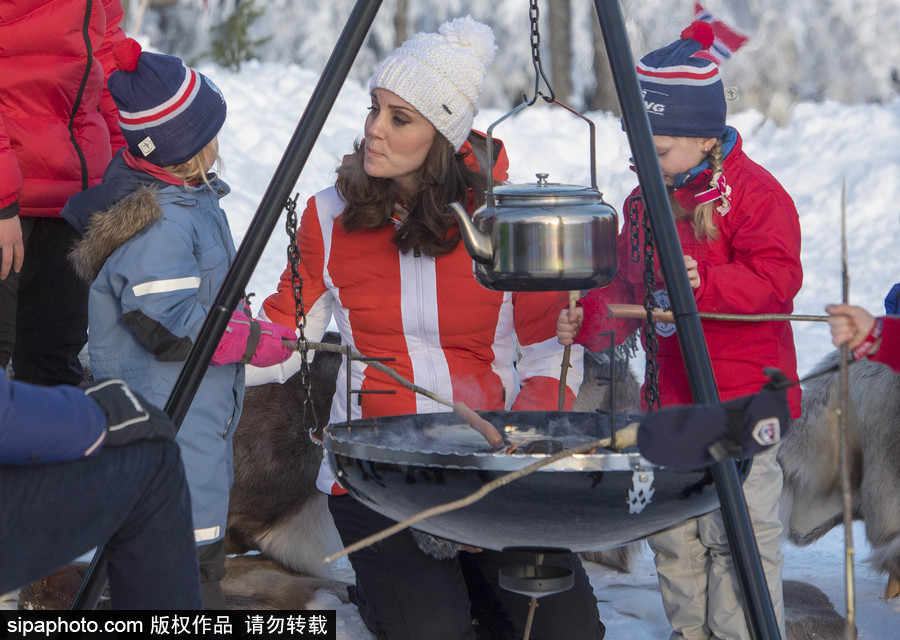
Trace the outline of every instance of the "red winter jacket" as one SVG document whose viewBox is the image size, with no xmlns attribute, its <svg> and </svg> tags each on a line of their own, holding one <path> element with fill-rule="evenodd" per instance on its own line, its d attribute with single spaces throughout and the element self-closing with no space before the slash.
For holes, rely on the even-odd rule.
<svg viewBox="0 0 900 640">
<path fill-rule="evenodd" d="M 306 313 L 306 338 L 317 342 L 333 319 L 344 343 L 369 358 L 391 358 L 388 364 L 404 378 L 453 402 L 460 401 L 477 410 L 557 410 L 563 349 L 554 337 L 557 311 L 568 302 L 567 292 L 501 292 L 484 289 L 474 278 L 472 262 L 461 241 L 454 251 L 436 258 L 400 252 L 392 242 L 395 226 L 345 232 L 340 219 L 345 204 L 333 186 L 310 198 L 299 229 L 303 302 Z M 401 386 L 391 377 L 361 361 L 354 361 L 350 375 L 353 389 L 395 392 L 357 395 L 347 407 L 347 368 L 340 368 L 329 421 L 339 423 L 351 419 L 450 411 L 447 407 Z M 263 318 L 296 327 L 290 267 L 282 276 L 277 292 L 266 299 L 263 306 Z M 299 369 L 299 354 L 282 365 L 265 369 L 247 367 L 248 385 L 286 379 Z M 570 409 L 581 381 L 583 349 L 572 349 L 565 404 Z M 341 493 L 324 462 L 317 485 L 324 492 Z M 506 153 L 500 146 L 493 173 L 500 181 L 506 177 Z"/>
<path fill-rule="evenodd" d="M 698 260 L 701 285 L 693 291 L 698 311 L 733 314 L 792 313 L 794 298 L 802 284 L 799 217 L 791 198 L 773 176 L 743 153 L 740 136 L 731 128 L 734 144 L 724 161 L 723 172 L 730 189 L 731 211 L 715 217 L 719 236 L 712 242 L 696 239 L 689 220 L 675 222 L 683 253 Z M 721 400 L 757 393 L 767 379 L 762 372 L 764 367 L 776 367 L 792 380 L 798 376 L 792 329 L 789 322 L 718 321 L 703 319 L 702 326 Z M 608 345 L 608 340 L 596 334 L 614 329 L 619 343 L 641 325 L 639 320 L 608 319 L 606 303 L 640 303 L 644 302 L 642 204 L 637 200 L 638 262 L 633 262 L 629 210 L 630 196 L 623 209 L 624 223 L 618 239 L 618 272 L 609 287 L 592 290 L 582 301 L 585 319 L 576 341 L 595 351 Z M 694 403 L 674 323 L 657 323 L 660 404 L 664 406 Z M 710 169 L 674 192 L 677 200 L 690 211 L 694 208 L 694 195 L 708 188 Z M 794 385 L 787 393 L 793 418 L 800 414 L 800 388 Z M 656 306 L 669 308 L 665 284 L 656 279 Z M 658 258 L 653 272 L 660 272 Z M 641 193 L 638 187 L 631 196 Z"/>
<path fill-rule="evenodd" d="M 119 0 L 18 0 L 0 3 L 0 213 L 12 214 L 18 201 L 20 216 L 57 217 L 69 196 L 98 183 L 114 151 L 125 144 L 117 123 L 117 111 L 106 88 L 106 79 L 115 69 L 111 53 L 112 47 L 125 36 L 119 25 L 124 13 Z"/>
</svg>

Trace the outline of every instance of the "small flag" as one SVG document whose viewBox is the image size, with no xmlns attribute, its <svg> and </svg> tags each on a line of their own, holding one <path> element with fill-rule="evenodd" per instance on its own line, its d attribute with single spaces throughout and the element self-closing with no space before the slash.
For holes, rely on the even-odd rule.
<svg viewBox="0 0 900 640">
<path fill-rule="evenodd" d="M 715 37 L 715 41 L 708 51 L 701 51 L 696 55 L 700 57 L 707 57 L 715 62 L 720 64 L 731 57 L 749 38 L 725 23 L 714 18 L 711 13 L 699 3 L 694 4 L 694 19 L 709 22 L 712 26 Z"/>
</svg>

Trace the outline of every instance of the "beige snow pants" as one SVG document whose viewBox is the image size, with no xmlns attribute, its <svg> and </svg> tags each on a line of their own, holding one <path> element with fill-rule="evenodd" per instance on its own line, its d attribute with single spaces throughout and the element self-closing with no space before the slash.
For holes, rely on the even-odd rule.
<svg viewBox="0 0 900 640">
<path fill-rule="evenodd" d="M 673 630 L 670 640 L 748 640 L 750 635 L 745 618 L 740 590 L 720 510 L 718 510 L 648 539 L 649 546 L 653 550 L 665 612 Z M 783 481 L 782 470 L 776 459 L 776 447 L 754 457 L 749 474 L 742 485 L 762 564 L 782 638 L 785 638 L 782 586 L 783 555 L 780 547 L 782 526 L 778 516 L 778 505 Z"/>
</svg>

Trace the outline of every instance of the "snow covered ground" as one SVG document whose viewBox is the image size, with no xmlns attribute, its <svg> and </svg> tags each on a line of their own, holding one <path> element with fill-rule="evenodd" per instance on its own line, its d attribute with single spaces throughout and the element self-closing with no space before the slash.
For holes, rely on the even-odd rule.
<svg viewBox="0 0 900 640">
<path fill-rule="evenodd" d="M 645 545 L 631 573 L 620 573 L 594 563 L 584 563 L 599 603 L 599 614 L 606 627 L 608 640 L 668 640 L 670 630 L 661 602 L 652 554 Z M 844 584 L 844 538 L 842 529 L 835 529 L 811 547 L 798 548 L 786 543 L 784 579 L 805 581 L 817 586 L 830 597 L 837 611 L 844 616 L 846 609 L 846 598 Z M 885 600 L 881 598 L 887 579 L 867 571 L 862 563 L 858 563 L 855 572 L 856 601 L 855 606 L 859 640 L 888 640 L 897 637 L 897 626 L 900 619 L 900 599 Z M 329 594 L 320 597 L 316 604 L 322 608 L 337 609 L 338 640 L 374 640 L 375 636 L 366 629 L 353 605 L 345 605 Z M 854 525 L 853 534 L 857 558 L 864 559 L 869 553 L 862 524 Z M 339 574 L 348 579 L 352 572 L 347 564 L 341 564 Z"/>
<path fill-rule="evenodd" d="M 846 181 L 850 285 L 850 302 L 883 312 L 883 297 L 900 275 L 898 204 L 900 200 L 900 99 L 882 105 L 800 104 L 793 109 L 791 123 L 779 129 L 754 112 L 739 113 L 729 120 L 743 134 L 747 153 L 771 171 L 792 195 L 800 212 L 803 238 L 804 285 L 794 304 L 796 314 L 822 315 L 825 303 L 841 300 L 841 186 Z M 237 243 L 241 240 L 318 80 L 317 72 L 286 65 L 249 63 L 237 74 L 212 66 L 199 67 L 221 87 L 228 104 L 228 117 L 219 140 L 225 166 L 223 177 L 234 189 L 223 202 Z M 532 182 L 536 172 L 548 172 L 551 182 L 590 185 L 587 129 L 584 123 L 561 109 L 539 104 L 500 124 L 493 133 L 506 143 L 511 162 L 511 179 L 517 183 Z M 645 551 L 631 574 L 618 574 L 597 565 L 587 566 L 610 639 L 668 638 L 668 630 L 656 586 L 652 557 Z M 302 201 L 333 181 L 335 166 L 361 133 L 368 103 L 367 87 L 347 82 L 296 185 Z M 845 613 L 843 532 L 837 529 L 811 547 L 798 548 L 785 544 L 785 578 L 811 582 L 829 595 L 840 613 Z M 856 545 L 856 611 L 861 640 L 895 639 L 900 618 L 900 600 L 880 600 L 886 579 L 868 573 L 863 562 L 869 553 L 861 524 L 853 528 Z M 597 125 L 598 183 L 608 202 L 618 209 L 637 179 L 628 168 L 629 146 L 618 119 L 604 113 L 588 113 Z M 254 307 L 274 289 L 285 263 L 286 237 L 279 223 L 246 289 L 257 294 Z M 827 327 L 822 323 L 794 323 L 801 376 L 831 349 Z M 373 637 L 366 631 L 354 607 L 340 604 L 333 596 L 321 596 L 319 606 L 338 609 L 339 640 L 361 640 Z M 486 110 L 476 118 L 476 128 L 484 130 L 504 113 Z"/>
</svg>

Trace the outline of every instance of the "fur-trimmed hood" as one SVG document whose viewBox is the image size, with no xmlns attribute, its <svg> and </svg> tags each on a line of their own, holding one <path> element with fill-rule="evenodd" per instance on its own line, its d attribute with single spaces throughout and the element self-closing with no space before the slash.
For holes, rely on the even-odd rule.
<svg viewBox="0 0 900 640">
<path fill-rule="evenodd" d="M 152 186 L 141 186 L 132 194 L 106 209 L 93 214 L 82 238 L 76 242 L 69 255 L 69 259 L 80 278 L 90 284 L 94 281 L 108 258 L 120 246 L 162 217 L 163 213 L 157 198 L 157 188 Z"/>
</svg>

